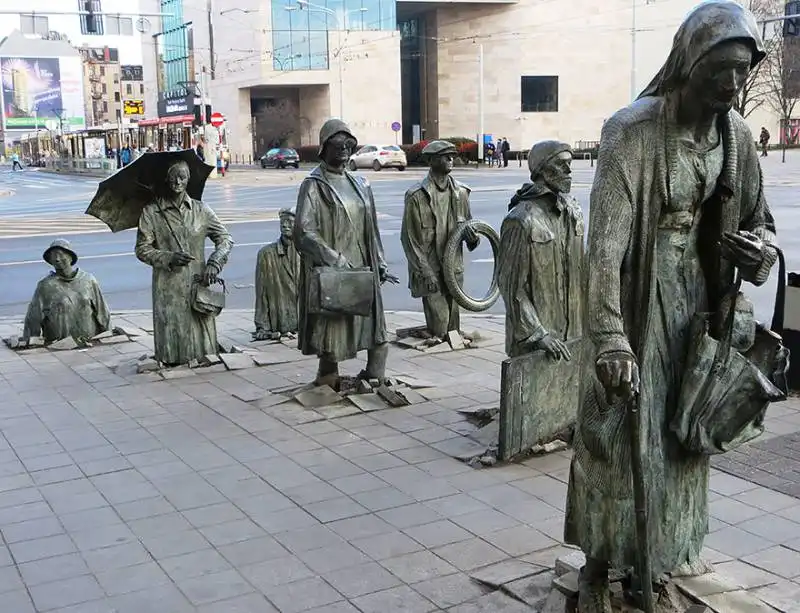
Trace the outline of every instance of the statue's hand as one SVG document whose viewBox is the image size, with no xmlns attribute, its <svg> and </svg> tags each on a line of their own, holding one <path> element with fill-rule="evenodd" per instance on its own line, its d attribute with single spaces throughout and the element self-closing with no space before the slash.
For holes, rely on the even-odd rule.
<svg viewBox="0 0 800 613">
<path fill-rule="evenodd" d="M 173 252 L 170 259 L 170 267 L 180 267 L 188 265 L 188 264 L 195 259 L 190 255 L 183 252 Z"/>
<path fill-rule="evenodd" d="M 424 276 L 424 285 L 427 292 L 431 294 L 439 293 L 440 289 L 440 286 L 436 275 L 431 274 Z"/>
<path fill-rule="evenodd" d="M 596 362 L 596 374 L 606 391 L 607 400 L 610 404 L 619 399 L 628 402 L 639 390 L 640 378 L 638 365 L 631 353 L 614 351 L 601 355 Z"/>
<path fill-rule="evenodd" d="M 563 359 L 567 361 L 571 360 L 572 355 L 564 342 L 548 334 L 538 341 L 537 348 L 543 349 L 550 357 L 557 360 L 561 360 Z"/>
<path fill-rule="evenodd" d="M 473 251 L 479 246 L 480 242 L 480 237 L 477 232 L 475 232 L 473 228 L 467 225 L 464 230 L 464 239 L 466 243 L 467 247 L 469 251 Z"/>
<path fill-rule="evenodd" d="M 749 269 L 757 268 L 761 265 L 763 258 L 764 243 L 759 237 L 752 233 L 747 231 L 741 231 L 737 233 L 725 232 L 721 238 L 720 245 L 723 256 L 740 268 Z"/>
<path fill-rule="evenodd" d="M 380 280 L 382 284 L 387 282 L 391 284 L 399 284 L 399 277 L 388 272 L 389 271 L 385 269 L 381 271 Z"/>
<path fill-rule="evenodd" d="M 346 257 L 340 253 L 337 258 L 335 265 L 336 268 L 352 268 L 352 265 Z"/>
<path fill-rule="evenodd" d="M 208 263 L 205 268 L 202 281 L 203 285 L 208 286 L 212 284 L 217 282 L 220 271 L 216 264 Z"/>
</svg>

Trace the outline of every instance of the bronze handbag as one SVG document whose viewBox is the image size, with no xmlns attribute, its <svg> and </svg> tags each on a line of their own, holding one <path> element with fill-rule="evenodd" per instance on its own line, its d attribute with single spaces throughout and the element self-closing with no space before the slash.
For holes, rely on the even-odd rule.
<svg viewBox="0 0 800 613">
<path fill-rule="evenodd" d="M 375 293 L 375 274 L 370 268 L 347 268 L 325 267 L 313 267 L 309 286 L 308 309 L 310 314 L 345 316 L 371 316 Z"/>
<path fill-rule="evenodd" d="M 220 285 L 222 289 L 218 290 L 203 284 L 201 275 L 194 275 L 193 280 L 191 302 L 193 311 L 203 315 L 218 316 L 225 306 L 225 300 L 226 288 L 224 280 L 220 278 L 215 282 Z"/>
</svg>

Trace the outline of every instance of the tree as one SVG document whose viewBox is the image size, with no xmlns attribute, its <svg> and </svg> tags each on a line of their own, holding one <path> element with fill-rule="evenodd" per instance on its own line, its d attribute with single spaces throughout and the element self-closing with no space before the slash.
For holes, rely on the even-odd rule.
<svg viewBox="0 0 800 613">
<path fill-rule="evenodd" d="M 742 88 L 735 104 L 734 108 L 742 117 L 746 118 L 765 103 L 769 93 L 766 75 L 766 62 L 761 62 L 750 72 Z M 783 13 L 782 3 L 775 0 L 747 0 L 744 4 L 754 15 L 758 21 Z M 770 47 L 771 41 L 765 39 L 764 43 L 766 47 Z"/>
<path fill-rule="evenodd" d="M 790 122 L 796 108 L 800 94 L 800 37 L 785 35 L 785 26 L 780 22 L 774 29 L 773 35 L 767 44 L 768 54 L 764 61 L 765 66 L 764 73 L 766 84 L 766 101 L 775 113 L 779 116 L 781 129 L 782 161 L 785 162 L 786 148 L 788 143 Z"/>
</svg>

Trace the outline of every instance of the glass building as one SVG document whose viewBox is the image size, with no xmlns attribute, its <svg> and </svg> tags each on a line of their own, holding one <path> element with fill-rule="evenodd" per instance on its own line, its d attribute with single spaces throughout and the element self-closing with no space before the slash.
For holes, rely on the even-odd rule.
<svg viewBox="0 0 800 613">
<path fill-rule="evenodd" d="M 183 0 L 161 0 L 161 12 L 171 15 L 163 17 L 162 27 L 163 33 L 158 43 L 160 47 L 159 51 L 162 59 L 162 81 L 160 89 L 166 97 L 186 95 L 186 83 L 194 79 L 194 75 L 190 76 L 189 63 L 189 42 L 187 32 L 187 25 L 184 21 L 183 8 Z"/>
<path fill-rule="evenodd" d="M 336 36 L 332 42 L 332 48 L 328 49 L 328 31 L 392 31 L 397 30 L 396 0 L 323 0 L 301 4 L 284 0 L 272 0 L 273 60 L 273 68 L 280 71 L 299 70 L 326 70 L 329 66 L 329 57 L 337 55 Z"/>
</svg>

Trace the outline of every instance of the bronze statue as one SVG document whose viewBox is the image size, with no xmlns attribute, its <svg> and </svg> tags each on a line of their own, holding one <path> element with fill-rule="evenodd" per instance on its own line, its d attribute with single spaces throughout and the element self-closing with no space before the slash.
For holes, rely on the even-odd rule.
<svg viewBox="0 0 800 613">
<path fill-rule="evenodd" d="M 297 287 L 300 258 L 292 240 L 295 218 L 294 210 L 284 209 L 279 212 L 280 226 L 280 235 L 277 240 L 262 247 L 258 252 L 255 275 L 255 340 L 279 339 L 281 335 L 297 332 L 298 326 Z"/>
<path fill-rule="evenodd" d="M 502 223 L 498 259 L 498 282 L 506 307 L 506 352 L 510 358 L 539 349 L 546 351 L 552 358 L 568 360 L 572 357 L 565 341 L 582 337 L 583 302 L 583 242 L 584 224 L 582 212 L 576 200 L 570 196 L 572 153 L 568 144 L 556 141 L 543 141 L 533 146 L 528 157 L 531 182 L 523 185 L 512 198 L 508 214 Z"/>
<path fill-rule="evenodd" d="M 135 252 L 138 259 L 153 268 L 152 290 L 155 351 L 156 360 L 167 365 L 181 365 L 218 352 L 215 317 L 196 308 L 196 287 L 207 287 L 216 282 L 228 258 L 233 245 L 231 236 L 209 206 L 186 195 L 190 174 L 188 165 L 182 161 L 172 163 L 167 172 L 164 195 L 157 198 L 142 211 L 139 223 Z M 215 249 L 206 261 L 205 254 L 206 237 L 213 241 Z"/>
<path fill-rule="evenodd" d="M 587 333 L 593 346 L 586 352 L 584 391 L 575 432 L 565 527 L 565 542 L 581 547 L 588 559 L 580 578 L 579 610 L 583 613 L 610 613 L 608 569 L 637 566 L 637 555 L 651 556 L 652 576 L 640 578 L 644 585 L 665 573 L 698 574 L 708 569 L 699 558 L 708 525 L 709 455 L 688 452 L 670 429 L 671 416 L 680 409 L 678 395 L 686 370 L 688 332 L 694 313 L 715 313 L 734 282 L 734 268 L 749 283 L 764 284 L 776 259 L 774 222 L 761 187 L 761 173 L 754 138 L 732 106 L 749 73 L 765 56 L 759 28 L 751 12 L 730 0 L 711 0 L 696 7 L 679 27 L 666 64 L 636 101 L 616 113 L 603 127 L 597 169 L 592 190 L 588 245 Z M 639 463 L 647 490 L 647 528 L 639 538 L 633 502 L 638 482 L 630 474 Z M 638 418 L 642 424 L 628 437 L 625 429 Z M 649 538 L 650 549 L 639 545 Z M 634 435 L 642 442 L 633 448 Z"/>
<path fill-rule="evenodd" d="M 43 260 L 55 268 L 53 272 L 39 281 L 27 311 L 23 334 L 23 343 L 27 344 L 31 337 L 42 336 L 47 344 L 70 337 L 76 339 L 90 339 L 100 333 L 110 329 L 110 313 L 97 281 L 93 275 L 74 267 L 79 257 L 66 239 L 56 239 L 43 254 Z"/>
<path fill-rule="evenodd" d="M 318 385 L 328 384 L 335 388 L 339 383 L 338 362 L 355 358 L 358 351 L 368 350 L 367 367 L 358 374 L 362 378 L 384 378 L 388 350 L 386 326 L 382 300 L 381 284 L 388 281 L 396 284 L 397 278 L 389 273 L 384 259 L 373 194 L 369 182 L 351 173 L 344 168 L 358 142 L 346 123 L 338 119 L 330 119 L 320 128 L 319 153 L 322 162 L 302 181 L 297 198 L 294 240 L 301 257 L 299 293 L 299 347 L 305 355 L 318 355 L 319 367 L 316 381 Z"/>
<path fill-rule="evenodd" d="M 449 330 L 460 331 L 460 316 L 458 304 L 448 290 L 443 274 L 443 261 L 448 240 L 461 222 L 471 219 L 469 200 L 470 189 L 450 176 L 457 151 L 454 145 L 446 141 L 436 140 L 425 146 L 421 153 L 429 160 L 430 171 L 423 181 L 413 186 L 406 192 L 401 234 L 401 242 L 408 261 L 409 287 L 413 298 L 421 297 L 426 321 L 427 332 L 434 337 L 445 338 Z M 459 286 L 463 286 L 463 251 L 459 247 L 453 265 Z M 471 251 L 477 247 L 480 239 L 471 228 L 467 228 L 467 247 Z"/>
</svg>

